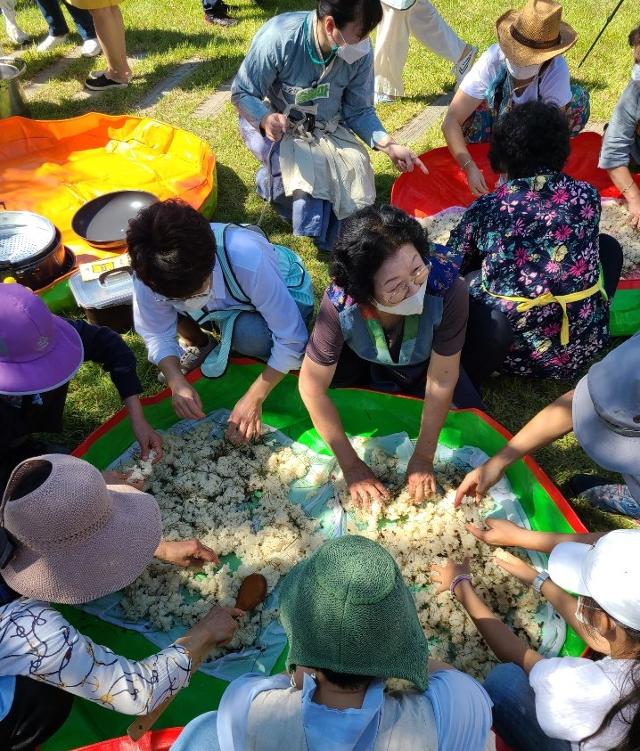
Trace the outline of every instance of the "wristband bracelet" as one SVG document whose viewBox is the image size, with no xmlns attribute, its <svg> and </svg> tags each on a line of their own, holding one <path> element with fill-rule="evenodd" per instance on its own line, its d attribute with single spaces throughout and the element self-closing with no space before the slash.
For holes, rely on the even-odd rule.
<svg viewBox="0 0 640 751">
<path fill-rule="evenodd" d="M 632 178 L 632 180 L 621 192 L 622 195 L 626 194 L 627 192 L 628 191 L 636 184 L 634 180 Z"/>
<path fill-rule="evenodd" d="M 471 576 L 467 574 L 462 574 L 455 577 L 452 581 L 449 588 L 451 596 L 455 595 L 455 587 L 463 581 L 467 581 L 472 584 Z"/>
<path fill-rule="evenodd" d="M 532 587 L 537 594 L 541 594 L 541 589 L 545 581 L 546 581 L 550 578 L 550 574 L 546 570 L 542 570 L 544 571 L 539 572 L 532 583 Z"/>
<path fill-rule="evenodd" d="M 474 161 L 472 157 L 469 157 L 467 161 L 460 167 L 464 172 L 468 166 L 474 162 L 472 161 Z"/>
</svg>

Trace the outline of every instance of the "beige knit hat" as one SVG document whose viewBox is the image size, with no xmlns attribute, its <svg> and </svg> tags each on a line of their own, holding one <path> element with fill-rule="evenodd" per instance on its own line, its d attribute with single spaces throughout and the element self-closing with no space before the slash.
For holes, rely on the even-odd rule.
<svg viewBox="0 0 640 751">
<path fill-rule="evenodd" d="M 23 595 L 55 603 L 70 604 L 84 603 L 121 589 L 137 578 L 152 559 L 161 538 L 162 527 L 159 507 L 154 497 L 126 485 L 108 487 L 100 471 L 84 460 L 67 455 L 47 454 L 24 461 L 15 468 L 9 480 L 0 505 L 0 523 L 15 543 L 14 555 L 0 573 L 9 587 Z M 10 500 L 18 484 L 35 466 L 50 470 L 49 475 L 39 487 L 23 496 Z"/>
<path fill-rule="evenodd" d="M 523 67 L 528 65 L 541 64 L 561 54 L 571 48 L 577 40 L 577 33 L 571 26 L 561 20 L 562 6 L 552 0 L 528 0 L 522 11 L 510 10 L 501 16 L 496 23 L 497 35 L 501 49 L 512 64 Z"/>
</svg>

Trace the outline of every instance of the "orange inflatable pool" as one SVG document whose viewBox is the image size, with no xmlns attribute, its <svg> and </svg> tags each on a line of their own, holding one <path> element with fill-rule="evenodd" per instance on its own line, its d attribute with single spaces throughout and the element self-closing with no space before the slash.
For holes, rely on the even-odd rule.
<svg viewBox="0 0 640 751">
<path fill-rule="evenodd" d="M 63 242 L 81 262 L 107 257 L 111 253 L 93 248 L 72 231 L 71 222 L 74 214 L 86 201 L 114 190 L 137 189 L 148 191 L 162 200 L 171 197 L 180 197 L 205 213 L 213 213 L 217 195 L 214 154 L 208 144 L 193 134 L 152 119 L 129 116 L 111 116 L 98 113 L 63 120 L 43 121 L 14 117 L 3 120 L 0 130 L 0 199 L 7 210 L 31 210 L 45 216 L 59 228 Z"/>
</svg>

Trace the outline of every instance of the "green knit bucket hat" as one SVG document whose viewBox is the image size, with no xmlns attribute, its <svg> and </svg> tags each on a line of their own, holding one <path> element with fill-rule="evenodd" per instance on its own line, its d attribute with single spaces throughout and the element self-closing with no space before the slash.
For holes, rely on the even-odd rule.
<svg viewBox="0 0 640 751">
<path fill-rule="evenodd" d="M 425 690 L 428 683 L 428 644 L 418 618 L 413 597 L 391 555 L 377 543 L 361 536 L 348 535 L 326 542 L 310 557 L 296 565 L 282 582 L 280 596 L 280 619 L 288 637 L 290 648 L 286 667 L 301 665 L 343 673 L 383 678 L 400 678 L 410 681 L 420 690 Z"/>
</svg>

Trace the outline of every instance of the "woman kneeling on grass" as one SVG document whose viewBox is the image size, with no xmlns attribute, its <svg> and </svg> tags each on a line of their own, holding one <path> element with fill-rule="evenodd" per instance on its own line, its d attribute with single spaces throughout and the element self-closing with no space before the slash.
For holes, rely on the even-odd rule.
<svg viewBox="0 0 640 751">
<path fill-rule="evenodd" d="M 493 702 L 494 728 L 507 744 L 520 751 L 632 751 L 640 747 L 640 537 L 639 530 L 616 530 L 596 539 L 598 535 L 581 536 L 542 534 L 520 529 L 506 522 L 490 522 L 488 532 L 468 527 L 478 537 L 489 544 L 518 546 L 550 552 L 549 571 L 538 573 L 531 565 L 513 556 L 497 559 L 498 564 L 524 582 L 529 583 L 550 601 L 566 621 L 591 648 L 606 656 L 599 660 L 570 657 L 546 658 L 522 642 L 483 602 L 474 589 L 467 562 L 460 564 L 450 560 L 443 566 L 433 566 L 432 577 L 440 593 L 448 590 L 461 603 L 496 656 L 504 662 L 490 673 L 484 684 Z M 578 594 L 577 599 L 564 590 Z"/>
<path fill-rule="evenodd" d="M 447 111 L 442 128 L 450 152 L 465 174 L 471 192 L 476 196 L 490 192 L 484 176 L 475 163 L 467 148 L 467 143 L 482 143 L 490 141 L 493 128 L 504 114 L 528 102 L 547 102 L 562 108 L 568 119 L 572 137 L 583 129 L 589 117 L 589 93 L 583 86 L 571 83 L 569 69 L 564 55 L 577 41 L 577 32 L 562 20 L 562 6 L 552 0 L 528 0 L 521 11 L 509 10 L 495 22 L 498 42 L 487 49 L 464 77 Z"/>
<path fill-rule="evenodd" d="M 633 62 L 631 79 L 619 99 L 604 135 L 598 166 L 607 170 L 612 181 L 620 191 L 626 201 L 630 224 L 640 231 L 640 187 L 636 182 L 632 174 L 640 171 L 640 25 L 630 32 L 628 40 L 633 52 Z"/>
<path fill-rule="evenodd" d="M 477 751 L 492 748 L 490 701 L 476 680 L 440 662 L 428 660 L 428 644 L 418 619 L 414 600 L 392 556 L 375 542 L 359 536 L 345 536 L 328 542 L 291 570 L 280 586 L 280 617 L 290 645 L 286 666 L 290 673 L 269 677 L 253 673 L 232 681 L 221 700 L 219 711 L 205 714 L 192 721 L 172 747 L 172 751 Z M 401 678 L 415 686 L 413 690 L 385 691 L 385 679 Z"/>
<path fill-rule="evenodd" d="M 400 171 L 427 170 L 419 159 L 405 146 L 395 143 L 373 110 L 374 82 L 373 55 L 369 37 L 382 18 L 381 0 L 317 0 L 317 10 L 287 13 L 273 17 L 258 31 L 232 85 L 232 101 L 239 113 L 241 134 L 249 149 L 263 164 L 256 177 L 257 191 L 262 198 L 272 203 L 280 215 L 292 224 L 293 234 L 311 237 L 320 251 L 327 252 L 332 249 L 341 220 L 375 201 L 376 191 L 369 155 L 358 138 L 371 148 L 384 152 Z"/>
<path fill-rule="evenodd" d="M 177 415 L 184 419 L 200 420 L 205 416 L 198 392 L 184 376 L 199 366 L 204 376 L 216 378 L 225 372 L 231 351 L 265 361 L 265 367 L 235 406 L 228 420 L 227 438 L 236 444 L 248 441 L 261 434 L 262 403 L 289 371 L 299 368 L 308 336 L 305 323 L 314 311 L 311 282 L 299 256 L 289 249 L 271 243 L 257 227 L 212 223 L 183 201 L 171 199 L 148 206 L 129 223 L 127 241 L 134 275 L 133 290 L 134 325 L 147 347 L 149 360 L 157 365 L 172 394 L 172 402 Z M 209 332 L 219 335 L 217 342 Z"/>
<path fill-rule="evenodd" d="M 490 194 L 482 196 L 469 207 L 447 243 L 453 253 L 464 255 L 463 269 L 472 296 L 485 311 L 487 342 L 494 337 L 496 317 L 511 326 L 514 339 L 503 363 L 497 368 L 500 372 L 546 378 L 572 378 L 609 343 L 609 300 L 615 292 L 622 266 L 622 250 L 615 238 L 599 234 L 600 196 L 595 188 L 562 172 L 570 151 L 566 116 L 555 106 L 539 102 L 524 104 L 503 116 L 494 129 L 489 155 L 493 170 L 506 174 L 506 182 Z"/>
<path fill-rule="evenodd" d="M 138 662 L 116 654 L 78 632 L 52 604 L 82 604 L 115 592 L 132 583 L 154 558 L 185 567 L 218 561 L 214 552 L 196 540 L 173 542 L 161 540 L 161 514 L 155 499 L 81 460 L 70 456 L 47 454 L 22 462 L 12 473 L 0 505 L 0 747 L 5 751 L 33 751 L 61 726 L 69 714 L 75 694 L 108 709 L 132 715 L 146 715 L 189 683 L 193 663 L 232 637 L 238 625 L 235 619 L 244 615 L 241 610 L 216 607 L 172 645 Z"/>
<path fill-rule="evenodd" d="M 379 390 L 425 397 L 419 439 L 406 473 L 410 489 L 418 503 L 435 492 L 433 459 L 439 434 L 452 401 L 459 407 L 483 407 L 478 393 L 460 369 L 461 352 L 465 338 L 469 301 L 465 282 L 458 277 L 458 265 L 447 261 L 443 253 L 434 252 L 420 223 L 395 207 L 366 208 L 345 220 L 333 254 L 330 273 L 333 280 L 324 295 L 302 365 L 299 382 L 300 393 L 318 432 L 336 455 L 355 504 L 386 498 L 386 490 L 368 467 L 357 456 L 344 431 L 338 413 L 327 392 L 330 387 L 369 387 Z M 481 342 L 472 355 L 483 362 L 489 373 L 504 356 L 506 349 L 494 350 Z"/>
</svg>

